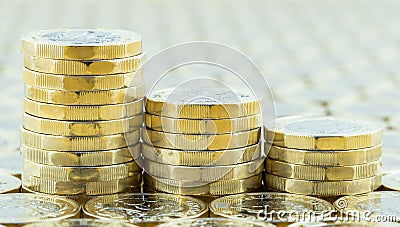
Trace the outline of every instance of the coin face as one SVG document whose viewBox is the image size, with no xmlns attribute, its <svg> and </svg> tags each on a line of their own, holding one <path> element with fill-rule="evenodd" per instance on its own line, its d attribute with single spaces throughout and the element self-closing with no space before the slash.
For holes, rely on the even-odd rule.
<svg viewBox="0 0 400 227">
<path fill-rule="evenodd" d="M 51 222 L 35 223 L 27 225 L 25 226 L 30 227 L 46 227 L 44 226 L 51 227 L 56 227 L 60 226 L 67 227 L 79 227 L 83 226 L 88 227 L 98 227 L 96 226 L 110 227 L 114 226 L 119 227 L 133 227 L 137 226 L 129 223 L 117 221 L 100 220 L 92 219 L 66 219 L 68 220 L 53 221 Z"/>
<path fill-rule="evenodd" d="M 18 191 L 21 186 L 21 182 L 18 178 L 11 175 L 5 174 L 0 174 L 0 194 L 5 193 L 7 193 L 18 192 Z"/>
<path fill-rule="evenodd" d="M 0 223 L 5 224 L 24 224 L 43 221 L 57 220 L 69 218 L 76 216 L 79 213 L 80 209 L 79 205 L 72 200 L 60 197 L 25 193 L 14 193 L 10 194 L 4 194 L 0 195 Z"/>
<path fill-rule="evenodd" d="M 208 210 L 207 206 L 200 200 L 190 197 L 158 193 L 147 193 L 141 194 L 136 194 L 115 195 L 98 197 L 87 202 L 84 207 L 84 213 L 89 216 L 100 219 L 128 220 L 131 223 L 165 222 L 177 219 L 195 218 L 204 215 Z"/>
<path fill-rule="evenodd" d="M 275 225 L 268 223 L 258 222 L 243 220 L 236 220 L 221 218 L 197 218 L 199 219 L 194 219 L 175 221 L 170 222 L 159 225 L 161 227 L 173 227 L 180 226 L 205 227 L 265 227 L 270 226 L 268 227 L 275 226 Z"/>
</svg>

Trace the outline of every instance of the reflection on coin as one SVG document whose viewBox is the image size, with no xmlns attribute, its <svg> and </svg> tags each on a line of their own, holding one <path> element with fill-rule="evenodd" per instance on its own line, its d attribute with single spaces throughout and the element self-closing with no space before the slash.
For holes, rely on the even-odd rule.
<svg viewBox="0 0 400 227">
<path fill-rule="evenodd" d="M 400 191 L 400 171 L 396 171 L 396 172 L 389 173 L 383 176 L 382 181 L 384 187 L 385 185 L 385 187 L 393 190 Z"/>
<path fill-rule="evenodd" d="M 50 221 L 39 223 L 35 223 L 27 225 L 25 226 L 28 227 L 60 227 L 58 226 L 67 227 L 83 227 L 81 226 L 90 227 L 95 227 L 99 226 L 104 227 L 135 227 L 136 225 L 120 221 L 101 220 L 91 219 L 68 219 L 66 220 L 55 221 L 49 222 Z"/>
<path fill-rule="evenodd" d="M 272 227 L 276 225 L 274 225 L 269 223 L 257 222 L 245 220 L 236 220 L 221 218 L 199 218 L 195 219 L 185 220 L 171 221 L 173 222 L 165 223 L 158 226 L 161 227 L 174 227 L 183 226 L 190 227 L 188 226 L 195 227 Z"/>
<path fill-rule="evenodd" d="M 16 177 L 12 176 L 13 175 L 4 174 L 0 172 L 0 194 L 7 193 L 14 193 L 18 192 L 21 186 L 21 180 Z"/>
</svg>

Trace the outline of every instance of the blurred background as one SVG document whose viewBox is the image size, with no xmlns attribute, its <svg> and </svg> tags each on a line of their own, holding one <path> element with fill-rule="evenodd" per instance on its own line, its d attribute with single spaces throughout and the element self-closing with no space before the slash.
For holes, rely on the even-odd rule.
<svg viewBox="0 0 400 227">
<path fill-rule="evenodd" d="M 184 42 L 200 40 L 223 43 L 241 51 L 254 61 L 265 75 L 272 88 L 276 103 L 276 116 L 283 116 L 301 114 L 310 114 L 335 115 L 370 120 L 385 128 L 384 137 L 385 164 L 383 169 L 395 168 L 400 161 L 400 157 L 397 153 L 400 146 L 400 28 L 400 1 L 384 0 L 378 2 L 371 0 L 309 0 L 305 1 L 293 0 L 213 1 L 209 0 L 195 1 L 174 0 L 164 1 L 159 0 L 143 1 L 119 0 L 115 1 L 95 0 L 65 1 L 47 0 L 25 1 L 20 0 L 10 1 L 1 0 L 0 12 L 0 152 L 17 151 L 19 146 L 19 129 L 22 116 L 23 86 L 21 75 L 23 60 L 20 51 L 20 37 L 24 33 L 41 29 L 85 27 L 94 28 L 129 29 L 142 34 L 145 52 L 150 56 L 167 47 Z M 0 157 L 0 161 L 4 166 L 6 161 Z"/>
</svg>

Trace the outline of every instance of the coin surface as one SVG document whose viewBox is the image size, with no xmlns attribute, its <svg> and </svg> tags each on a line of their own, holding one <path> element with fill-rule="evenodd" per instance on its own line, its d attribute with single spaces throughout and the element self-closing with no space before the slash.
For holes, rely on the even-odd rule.
<svg viewBox="0 0 400 227">
<path fill-rule="evenodd" d="M 394 172 L 393 172 L 386 174 L 382 177 L 382 182 L 385 187 L 393 190 L 400 191 L 400 171 L 396 171 Z"/>
<path fill-rule="evenodd" d="M 167 223 L 165 223 L 158 226 L 160 227 L 164 227 L 183 226 L 204 227 L 204 226 L 211 227 L 274 227 L 275 225 L 269 223 L 257 222 L 245 220 L 235 220 L 223 218 L 196 218 L 198 219 L 182 220 L 174 221 Z"/>
<path fill-rule="evenodd" d="M 35 223 L 27 225 L 25 226 L 28 227 L 57 227 L 61 226 L 66 227 L 83 227 L 81 226 L 90 227 L 104 226 L 110 227 L 114 226 L 119 227 L 133 227 L 137 226 L 126 222 L 118 221 L 103 220 L 89 219 L 68 219 L 66 220 L 54 221 L 50 222 L 50 221 L 39 223 Z"/>
<path fill-rule="evenodd" d="M 341 150 L 333 151 L 325 152 L 327 151 L 309 150 L 302 150 L 298 149 L 284 148 L 273 145 L 265 144 L 266 147 L 270 148 L 268 152 L 268 157 L 277 160 L 289 163 L 304 165 L 331 166 L 340 166 L 357 165 L 369 163 L 379 160 L 382 156 L 382 144 L 374 147 L 352 150 Z"/>
<path fill-rule="evenodd" d="M 272 142 L 275 145 L 282 147 L 310 150 L 346 150 L 366 148 L 380 145 L 382 142 L 382 129 L 363 122 L 352 121 L 334 117 L 283 117 L 275 120 L 275 129 L 271 129 L 265 128 L 266 141 Z"/>
<path fill-rule="evenodd" d="M 27 193 L 14 193 L 10 194 L 0 194 L 0 224 L 19 225 L 43 221 L 59 220 L 78 216 L 81 207 L 75 202 L 69 199 L 56 196 L 42 195 Z"/>
<path fill-rule="evenodd" d="M 136 193 L 132 194 L 103 196 L 88 201 L 83 207 L 83 212 L 88 216 L 93 218 L 113 220 L 125 220 L 131 223 L 159 223 L 168 222 L 174 220 L 180 220 L 200 217 L 208 213 L 208 207 L 200 200 L 192 197 L 159 193 Z"/>
<path fill-rule="evenodd" d="M 148 113 L 156 115 L 174 118 L 203 119 L 222 119 L 243 117 L 253 115 L 260 114 L 260 103 L 251 92 L 234 92 L 227 90 L 207 88 L 203 89 L 179 90 L 169 89 L 154 91 L 147 97 L 145 105 Z"/>
<path fill-rule="evenodd" d="M 212 201 L 210 207 L 211 212 L 216 215 L 232 219 L 244 219 L 252 221 L 283 222 L 287 223 L 300 221 L 302 219 L 301 215 L 313 212 L 317 218 L 323 218 L 331 215 L 334 208 L 330 203 L 322 199 L 308 196 L 284 193 L 266 192 L 258 192 L 256 193 L 247 193 L 222 197 Z M 278 216 L 277 212 L 281 211 L 285 212 Z"/>
<path fill-rule="evenodd" d="M 5 174 L 0 172 L 0 194 L 9 193 L 14 193 L 19 192 L 19 190 L 21 186 L 21 180 L 16 177 L 12 176 L 13 175 Z"/>
</svg>

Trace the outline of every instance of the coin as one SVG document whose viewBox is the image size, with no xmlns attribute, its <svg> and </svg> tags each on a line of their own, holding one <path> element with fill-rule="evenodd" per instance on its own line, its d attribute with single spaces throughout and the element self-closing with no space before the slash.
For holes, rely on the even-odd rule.
<svg viewBox="0 0 400 227">
<path fill-rule="evenodd" d="M 52 59 L 36 57 L 28 55 L 24 55 L 24 66 L 29 69 L 35 71 L 45 73 L 65 75 L 97 75 L 116 74 L 133 72 L 138 70 L 145 60 L 145 54 L 141 54 L 131 57 L 117 59 L 99 60 L 66 60 Z"/>
<path fill-rule="evenodd" d="M 228 90 L 206 88 L 202 89 L 180 90 L 168 89 L 151 92 L 151 93 L 146 100 L 146 111 L 151 114 L 156 115 L 174 118 L 203 119 L 222 119 L 243 117 L 253 115 L 260 114 L 260 102 L 249 92 L 233 92 Z"/>
<path fill-rule="evenodd" d="M 231 219 L 243 219 L 251 221 L 282 222 L 296 222 L 302 220 L 302 214 L 315 214 L 315 218 L 323 218 L 331 215 L 335 208 L 328 202 L 322 199 L 308 196 L 284 193 L 266 192 L 258 192 L 256 193 L 247 193 L 222 197 L 211 202 L 210 209 L 213 214 Z"/>
<path fill-rule="evenodd" d="M 22 128 L 21 141 L 25 146 L 35 148 L 47 150 L 68 151 L 89 151 L 110 150 L 127 147 L 139 142 L 140 135 L 140 131 L 138 130 L 127 133 L 107 136 L 97 137 L 73 137 L 57 136 L 41 134 L 30 131 Z"/>
<path fill-rule="evenodd" d="M 159 147 L 172 149 L 191 150 L 216 150 L 231 149 L 245 147 L 251 145 L 257 144 L 259 142 L 261 129 L 255 129 L 248 131 L 233 133 L 229 134 L 209 135 L 180 134 L 167 133 L 156 131 L 149 129 L 147 129 L 142 133 L 143 141 L 154 146 Z"/>
<path fill-rule="evenodd" d="M 129 103 L 110 105 L 77 106 L 68 106 L 42 103 L 33 101 L 28 99 L 24 99 L 24 108 L 25 112 L 31 115 L 38 117 L 59 120 L 84 121 L 114 120 L 129 117 L 136 115 L 141 114 L 143 109 L 143 99 L 139 99 L 139 100 Z"/>
<path fill-rule="evenodd" d="M 140 54 L 142 51 L 142 44 L 141 37 L 137 34 L 133 32 L 125 30 L 88 29 L 60 29 L 56 30 L 43 30 L 27 34 L 22 37 L 22 50 L 25 55 L 39 56 L 39 57 L 55 59 L 79 59 L 83 60 L 96 59 L 105 59 L 124 58 Z"/>
<path fill-rule="evenodd" d="M 383 176 L 382 180 L 383 186 L 392 190 L 400 191 L 400 171 L 396 171 L 387 174 Z"/>
<path fill-rule="evenodd" d="M 45 89 L 41 88 L 33 87 L 29 85 L 25 85 L 25 98 L 35 101 L 40 102 L 53 104 L 68 105 L 104 105 L 119 104 L 133 102 L 144 97 L 145 93 L 145 86 L 143 83 L 133 87 L 112 90 L 92 91 L 79 91 L 57 90 Z"/>
<path fill-rule="evenodd" d="M 119 227 L 136 227 L 136 225 L 120 221 L 97 220 L 95 220 L 97 219 L 70 219 L 66 220 L 57 221 L 49 222 L 36 223 L 30 224 L 25 226 L 28 227 L 57 227 L 61 226 L 66 227 L 82 227 L 80 226 L 91 227 L 103 226 L 112 227 L 112 226 Z"/>
<path fill-rule="evenodd" d="M 27 193 L 13 193 L 11 194 L 0 194 L 0 223 L 8 225 L 21 225 L 36 222 L 58 220 L 75 217 L 80 213 L 80 206 L 72 200 L 56 196 L 43 195 L 39 195 Z"/>
<path fill-rule="evenodd" d="M 105 136 L 119 134 L 133 131 L 138 129 L 142 126 L 143 120 L 143 115 L 141 114 L 135 115 L 131 117 L 126 118 L 117 120 L 101 121 L 66 121 L 54 120 L 36 117 L 28 114 L 24 112 L 22 125 L 27 130 L 43 134 L 51 135 L 66 136 Z"/>
<path fill-rule="evenodd" d="M 144 183 L 148 189 L 164 192 L 175 194 L 188 195 L 222 195 L 235 194 L 247 192 L 255 190 L 261 187 L 262 174 L 252 176 L 248 178 L 237 180 L 221 180 L 213 182 L 187 181 L 180 181 L 168 179 L 156 178 L 152 177 L 145 173 L 144 178 Z"/>
<path fill-rule="evenodd" d="M 367 193 L 373 191 L 381 186 L 382 181 L 382 177 L 379 175 L 373 177 L 355 180 L 347 181 L 308 181 L 304 180 L 292 179 L 281 177 L 270 174 L 266 174 L 265 178 L 265 182 L 268 187 L 275 190 L 298 194 L 311 195 L 325 197 L 347 195 Z"/>
<path fill-rule="evenodd" d="M 48 180 L 27 175 L 29 173 L 25 173 L 22 177 L 22 184 L 25 189 L 32 191 L 44 193 L 48 194 L 65 195 L 78 195 L 82 194 L 87 195 L 101 195 L 119 193 L 127 190 L 133 187 L 140 186 L 142 181 L 141 174 L 135 174 L 134 176 L 127 178 L 108 181 L 88 182 L 84 182 L 62 181 Z"/>
<path fill-rule="evenodd" d="M 196 219 L 182 220 L 174 221 L 167 223 L 165 223 L 158 226 L 161 227 L 172 227 L 183 226 L 202 227 L 206 226 L 209 227 L 274 227 L 275 225 L 269 223 L 257 222 L 245 220 L 236 220 L 221 218 L 198 218 Z"/>
<path fill-rule="evenodd" d="M 121 74 L 100 75 L 86 76 L 82 76 L 60 75 L 36 72 L 28 69 L 24 67 L 22 75 L 24 83 L 31 86 L 40 88 L 57 90 L 80 91 L 84 90 L 89 91 L 106 90 L 127 88 L 132 86 L 136 86 L 143 83 L 144 79 L 143 74 L 143 70 Z"/>
<path fill-rule="evenodd" d="M 20 178 L 22 173 L 23 167 L 23 158 L 21 154 L 18 152 L 14 151 L 12 152 L 0 152 L 0 161 L 1 159 L 0 166 L 0 171 L 1 173 L 10 174 L 19 178 Z"/>
<path fill-rule="evenodd" d="M 144 158 L 157 162 L 162 163 L 173 165 L 192 166 L 217 165 L 217 166 L 238 164 L 248 162 L 260 158 L 262 154 L 261 149 L 261 145 L 260 143 L 241 148 L 234 149 L 214 150 L 213 151 L 203 150 L 194 151 L 178 150 L 163 148 L 156 147 L 143 143 L 142 144 L 142 154 Z"/>
<path fill-rule="evenodd" d="M 288 226 L 289 227 L 334 227 L 336 226 L 341 227 L 339 226 L 346 227 L 387 227 L 385 226 L 391 227 L 395 227 L 400 226 L 400 224 L 398 223 L 382 222 L 384 223 L 376 222 L 364 222 L 366 221 L 360 222 L 355 222 L 349 221 L 343 220 L 345 221 L 339 221 L 319 222 L 311 222 L 295 223 Z"/>
<path fill-rule="evenodd" d="M 21 180 L 16 177 L 13 176 L 8 174 L 4 174 L 0 172 L 0 194 L 7 193 L 14 193 L 19 192 L 19 190 L 21 186 Z"/>
<path fill-rule="evenodd" d="M 140 144 L 138 143 L 129 148 L 128 147 L 111 150 L 104 151 L 72 152 L 71 151 L 65 152 L 46 150 L 28 147 L 24 145 L 21 145 L 21 152 L 25 160 L 33 162 L 40 164 L 56 166 L 76 166 L 74 167 L 83 166 L 94 166 L 111 165 L 124 163 L 129 162 L 139 157 L 134 154 L 140 154 Z M 133 150 L 132 154 L 130 150 Z"/>
<path fill-rule="evenodd" d="M 304 165 L 332 166 L 340 166 L 357 165 L 364 164 L 376 161 L 380 159 L 382 155 L 382 144 L 373 147 L 353 150 L 341 150 L 326 152 L 327 151 L 309 150 L 305 150 L 285 148 L 280 147 L 273 145 L 266 144 L 266 147 L 270 147 L 268 154 L 268 157 L 277 160 L 289 163 Z"/>
<path fill-rule="evenodd" d="M 380 160 L 365 164 L 348 166 L 320 166 L 302 165 L 287 163 L 271 159 L 266 159 L 265 166 L 266 172 L 275 175 L 287 178 L 299 179 L 300 180 L 331 181 L 352 180 L 373 177 L 382 173 L 382 160 Z"/>
<path fill-rule="evenodd" d="M 84 214 L 90 217 L 105 220 L 123 220 L 138 224 L 153 224 L 172 221 L 173 220 L 181 220 L 200 217 L 204 216 L 208 214 L 208 207 L 200 200 L 192 197 L 159 193 L 135 193 L 133 194 L 102 196 L 93 199 L 87 202 L 83 207 Z"/>
<path fill-rule="evenodd" d="M 180 119 L 164 117 L 150 114 L 145 114 L 145 123 L 147 127 L 152 129 L 156 131 L 162 131 L 171 133 L 194 134 L 222 134 L 236 132 L 246 131 L 258 128 L 262 126 L 260 122 L 261 120 L 260 115 L 255 115 L 237 118 L 229 119 Z"/>
<path fill-rule="evenodd" d="M 275 126 L 275 129 L 271 129 L 265 128 L 266 141 L 272 142 L 275 145 L 282 147 L 310 150 L 348 150 L 366 148 L 380 145 L 382 142 L 382 129 L 368 124 L 367 123 L 347 120 L 334 117 L 287 117 L 278 119 L 274 122 Z"/>
</svg>

